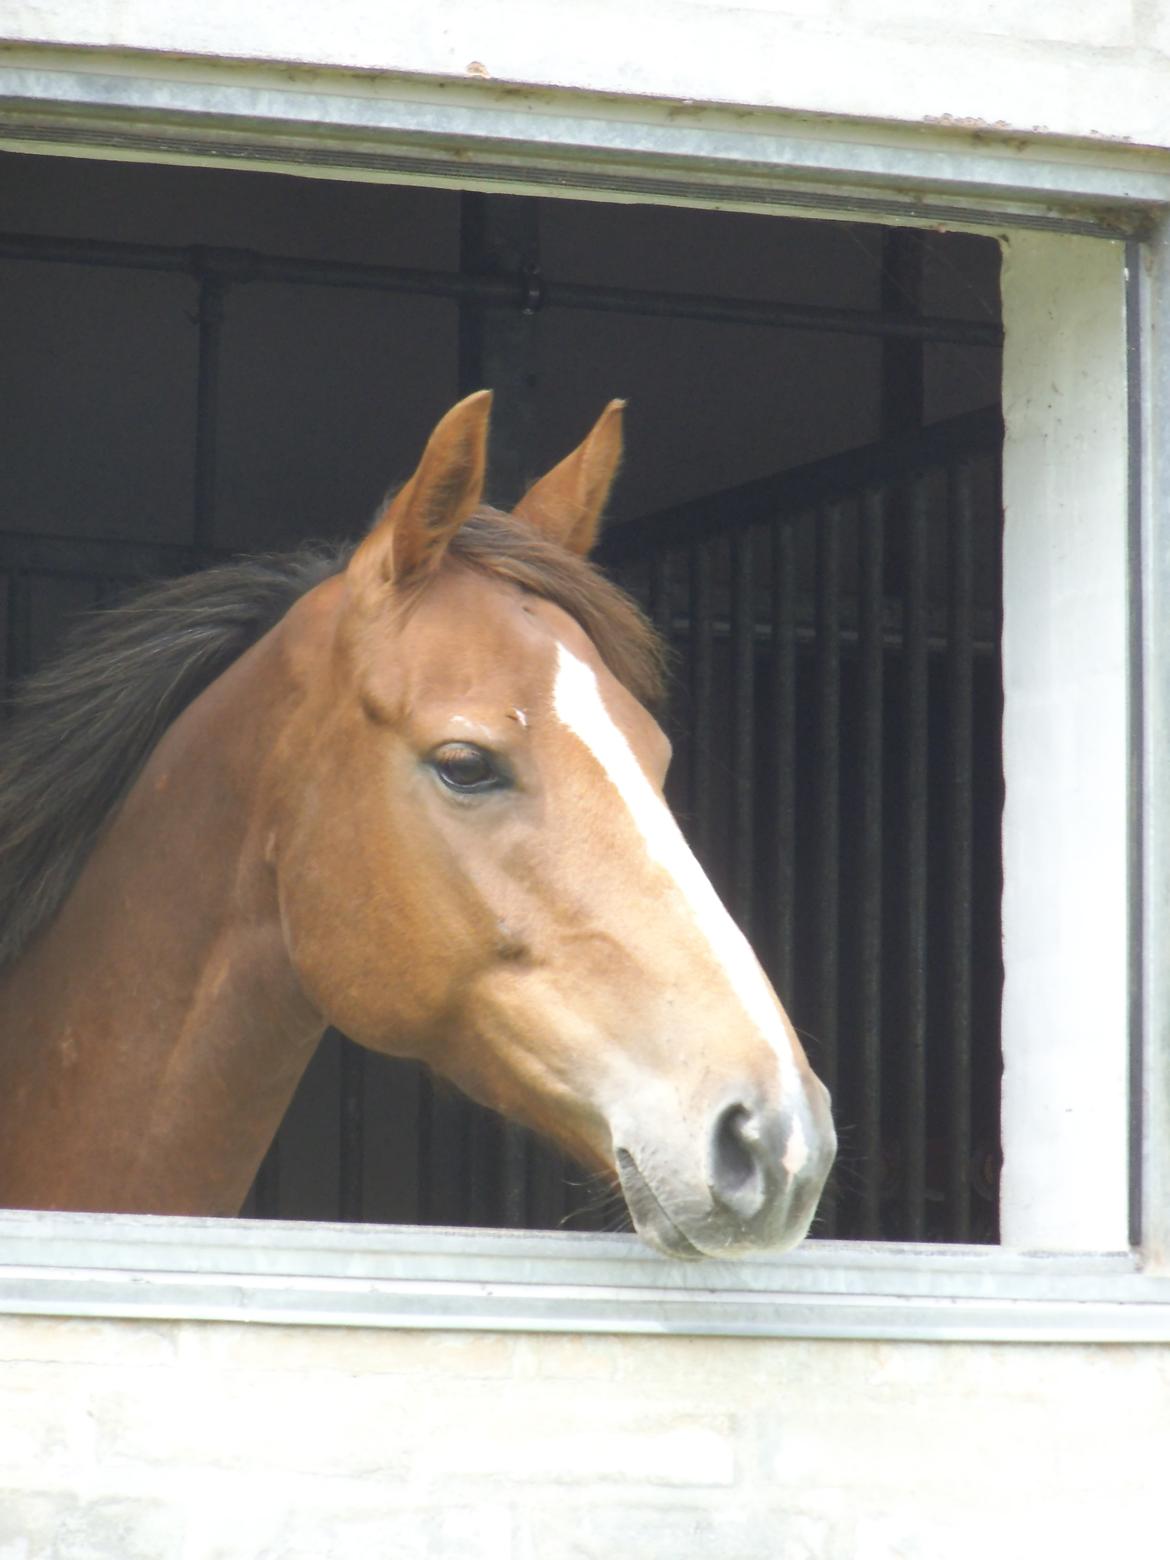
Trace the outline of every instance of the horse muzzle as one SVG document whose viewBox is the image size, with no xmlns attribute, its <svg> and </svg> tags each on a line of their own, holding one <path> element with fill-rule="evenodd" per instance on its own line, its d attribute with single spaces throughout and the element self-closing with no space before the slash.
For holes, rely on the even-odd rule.
<svg viewBox="0 0 1170 1560">
<path fill-rule="evenodd" d="M 826 1089 L 812 1078 L 804 1095 L 785 1108 L 736 1100 L 721 1104 L 708 1119 L 698 1168 L 677 1169 L 678 1161 L 694 1163 L 693 1152 L 683 1157 L 660 1145 L 615 1144 L 615 1160 L 622 1189 L 637 1231 L 648 1244 L 669 1256 L 688 1258 L 727 1258 L 754 1252 L 786 1252 L 806 1235 L 835 1156 L 836 1144 Z"/>
</svg>

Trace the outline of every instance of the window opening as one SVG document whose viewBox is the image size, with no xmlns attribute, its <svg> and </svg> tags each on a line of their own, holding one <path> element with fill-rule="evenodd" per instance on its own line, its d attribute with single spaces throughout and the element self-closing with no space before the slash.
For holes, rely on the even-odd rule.
<svg viewBox="0 0 1170 1560">
<path fill-rule="evenodd" d="M 201 202 L 223 174 L 56 163 L 110 187 L 136 237 L 18 232 L 0 236 L 0 258 L 10 271 L 8 336 L 23 295 L 45 311 L 113 275 L 118 317 L 163 313 L 185 350 L 145 365 L 160 396 L 189 397 L 189 531 L 183 537 L 143 507 L 137 523 L 71 534 L 33 498 L 54 417 L 23 414 L 31 438 L 13 438 L 7 512 L 30 517 L 0 537 L 7 683 L 45 656 L 67 612 L 108 599 L 133 580 L 192 567 L 257 540 L 239 535 L 220 501 L 240 480 L 231 420 L 254 378 L 273 388 L 257 355 L 267 337 L 288 349 L 325 292 L 346 294 L 358 334 L 383 332 L 387 311 L 439 299 L 447 366 L 433 373 L 424 419 L 460 380 L 500 388 L 506 498 L 540 438 L 568 448 L 549 364 L 575 347 L 600 405 L 655 342 L 665 350 L 657 372 L 697 403 L 740 397 L 801 371 L 810 397 L 843 398 L 827 454 L 795 459 L 778 425 L 776 464 L 649 508 L 654 476 L 639 470 L 635 506 L 613 522 L 602 557 L 654 617 L 675 651 L 672 800 L 712 878 L 750 934 L 836 1100 L 842 1156 L 814 1233 L 901 1239 L 995 1240 L 999 1081 L 1000 708 L 999 573 L 998 257 L 992 241 L 862 226 L 436 193 L 439 264 L 277 254 L 298 186 L 260 175 L 273 243 L 229 247 Z M 543 1146 L 411 1069 L 328 1038 L 260 1174 L 247 1210 L 262 1215 L 544 1227 L 612 1228 L 621 1208 Z M 733 263 L 737 241 L 766 228 L 797 251 L 830 228 L 848 302 L 813 283 L 794 302 L 760 269 Z M 142 364 L 86 361 L 92 349 L 49 328 L 49 346 L 16 329 L 11 371 L 36 360 L 39 404 L 59 409 L 69 378 L 91 398 Z M 265 420 L 257 467 L 275 469 L 296 433 L 295 376 Z M 361 458 L 386 481 L 407 467 L 414 444 L 391 431 Z M 146 194 L 166 189 L 176 205 L 161 227 L 186 227 L 187 242 L 147 240 Z M 330 185 L 331 203 L 393 211 L 400 191 Z M 97 423 L 73 435 L 90 485 L 115 491 L 118 477 L 92 462 Z M 377 494 L 357 513 L 339 498 L 328 519 L 351 532 Z M 646 403 L 631 434 L 631 464 L 657 410 Z M 274 516 L 268 546 L 300 536 Z M 345 350 L 320 341 L 313 362 Z"/>
</svg>

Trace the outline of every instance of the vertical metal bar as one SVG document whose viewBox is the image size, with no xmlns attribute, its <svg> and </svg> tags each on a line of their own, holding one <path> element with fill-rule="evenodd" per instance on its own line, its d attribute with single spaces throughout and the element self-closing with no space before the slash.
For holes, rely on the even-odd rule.
<svg viewBox="0 0 1170 1560">
<path fill-rule="evenodd" d="M 903 1236 L 908 1239 L 922 1239 L 925 1223 L 926 1093 L 926 1023 L 928 667 L 928 477 L 920 475 L 912 479 L 906 520 L 905 573 L 903 608 L 903 832 L 905 856 L 905 1016 L 903 1098 Z"/>
<path fill-rule="evenodd" d="M 539 269 L 539 201 L 533 197 L 490 195 L 468 192 L 460 197 L 460 269 L 463 277 L 514 279 L 516 291 L 510 301 L 464 295 L 459 304 L 459 384 L 464 395 L 486 387 L 497 392 L 492 421 L 492 478 L 494 494 L 506 509 L 517 501 L 530 478 L 536 429 L 537 355 L 536 314 L 540 304 Z"/>
<path fill-rule="evenodd" d="M 529 1194 L 528 1190 L 530 1143 L 529 1135 L 514 1123 L 506 1122 L 502 1133 L 501 1160 L 503 1195 L 503 1222 L 507 1228 L 525 1228 L 529 1221 Z"/>
<path fill-rule="evenodd" d="M 278 1132 L 264 1157 L 257 1173 L 252 1190 L 252 1215 L 257 1218 L 275 1218 L 280 1216 L 280 1140 Z"/>
<path fill-rule="evenodd" d="M 31 610 L 30 583 L 27 575 L 15 568 L 8 576 L 7 597 L 6 676 L 9 698 L 20 679 L 30 672 L 31 626 Z"/>
<path fill-rule="evenodd" d="M 750 528 L 739 528 L 731 536 L 732 733 L 731 748 L 733 800 L 731 894 L 733 912 L 743 931 L 750 937 L 753 917 L 754 847 L 754 685 L 755 623 L 754 534 Z"/>
<path fill-rule="evenodd" d="M 884 686 L 884 542 L 886 495 L 883 489 L 870 489 L 863 497 L 860 520 L 859 550 L 861 725 L 861 839 L 858 865 L 860 912 L 859 949 L 860 1034 L 858 1124 L 858 1148 L 862 1170 L 860 1236 L 879 1238 L 882 1182 L 882 1089 L 883 793 Z"/>
<path fill-rule="evenodd" d="M 344 1039 L 340 1045 L 339 1066 L 340 1077 L 339 1126 L 339 1205 L 340 1219 L 348 1221 L 361 1221 L 364 1210 L 364 1099 L 366 1064 L 365 1053 L 358 1045 Z"/>
<path fill-rule="evenodd" d="M 481 1109 L 461 1100 L 464 1137 L 466 1148 L 465 1163 L 466 1179 L 462 1189 L 463 1205 L 458 1211 L 459 1220 L 472 1225 L 489 1226 L 503 1223 L 503 1194 L 501 1160 L 503 1122 Z"/>
<path fill-rule="evenodd" d="M 672 555 L 666 548 L 657 548 L 650 554 L 649 614 L 659 634 L 669 646 L 673 628 Z"/>
<path fill-rule="evenodd" d="M 1145 942 L 1145 890 L 1147 868 L 1143 853 L 1143 819 L 1146 790 L 1146 758 L 1143 748 L 1146 667 L 1143 640 L 1143 596 L 1146 572 L 1142 484 L 1148 457 L 1144 422 L 1150 391 L 1144 360 L 1147 325 L 1142 295 L 1151 269 L 1143 243 L 1132 238 L 1127 241 L 1125 273 L 1126 283 L 1128 490 L 1127 586 L 1128 590 L 1128 719 L 1127 874 L 1130 887 L 1128 1020 L 1130 1076 L 1129 1117 L 1129 1239 L 1134 1248 L 1143 1245 L 1145 1195 L 1143 1165 L 1147 1144 L 1152 1138 L 1145 1117 L 1145 1028 L 1143 1006 L 1143 973 Z"/>
<path fill-rule="evenodd" d="M 417 1087 L 415 1123 L 415 1150 L 414 1185 L 415 1220 L 424 1225 L 436 1222 L 434 1200 L 430 1172 L 434 1149 L 435 1114 L 433 1108 L 433 1082 L 429 1073 L 420 1069 Z"/>
<path fill-rule="evenodd" d="M 210 552 L 215 542 L 216 475 L 221 333 L 226 285 L 223 278 L 204 272 L 200 277 L 196 319 L 198 332 L 193 510 L 193 544 L 198 549 Z"/>
<path fill-rule="evenodd" d="M 692 817 L 691 844 L 706 866 L 709 852 L 711 819 L 711 757 L 713 702 L 713 544 L 705 539 L 691 545 L 689 555 L 690 577 L 690 647 L 692 736 L 691 741 L 690 808 Z"/>
<path fill-rule="evenodd" d="M 925 386 L 925 341 L 922 337 L 890 336 L 883 337 L 881 345 L 881 421 L 883 438 L 923 425 Z M 881 312 L 907 319 L 915 318 L 920 314 L 927 235 L 919 229 L 888 227 L 882 230 L 880 304 Z"/>
<path fill-rule="evenodd" d="M 468 191 L 460 199 L 460 270 L 465 277 L 514 277 L 516 285 L 513 301 L 502 303 L 466 295 L 459 304 L 458 375 L 462 394 L 488 387 L 498 392 L 493 409 L 492 446 L 492 479 L 503 508 L 515 504 L 531 476 L 537 406 L 537 351 L 536 312 L 539 306 L 539 201 L 529 196 L 486 196 Z M 490 1217 L 485 1206 L 484 1165 L 485 1130 L 468 1119 L 467 1171 L 478 1183 L 466 1186 L 467 1205 L 482 1222 L 502 1221 L 513 1228 L 525 1226 L 528 1216 L 528 1141 L 525 1132 L 506 1122 L 495 1138 L 493 1153 L 499 1173 L 499 1210 Z"/>
<path fill-rule="evenodd" d="M 816 831 L 816 963 L 818 995 L 817 1068 L 829 1091 L 837 1093 L 839 1005 L 840 855 L 840 508 L 834 503 L 818 513 L 816 537 L 816 732 L 818 792 Z M 818 1227 L 827 1236 L 836 1232 L 836 1193 L 831 1185 L 821 1205 Z"/>
<path fill-rule="evenodd" d="M 418 1133 L 420 1174 L 419 1200 L 420 1216 L 423 1222 L 434 1224 L 457 1224 L 466 1220 L 466 1169 L 469 1159 L 466 1120 L 470 1107 L 444 1083 L 426 1073 L 420 1084 Z"/>
<path fill-rule="evenodd" d="M 775 967 L 779 994 L 790 1011 L 794 1000 L 794 974 L 796 811 L 795 749 L 796 701 L 795 568 L 795 522 L 785 518 L 772 527 L 772 712 L 771 731 L 775 771 L 773 876 L 775 885 Z"/>
<path fill-rule="evenodd" d="M 561 1227 L 565 1220 L 569 1188 L 567 1184 L 568 1178 L 573 1172 L 567 1162 L 546 1143 L 538 1139 L 531 1142 L 528 1180 L 529 1194 L 529 1206 L 527 1214 L 533 1228 L 544 1229 Z"/>
<path fill-rule="evenodd" d="M 950 1057 L 947 1186 L 950 1237 L 959 1242 L 970 1236 L 971 1092 L 971 984 L 973 829 L 973 552 L 974 506 L 973 472 L 970 460 L 964 460 L 949 474 L 948 493 L 950 556 L 948 660 L 949 744 L 949 839 L 948 844 Z"/>
</svg>

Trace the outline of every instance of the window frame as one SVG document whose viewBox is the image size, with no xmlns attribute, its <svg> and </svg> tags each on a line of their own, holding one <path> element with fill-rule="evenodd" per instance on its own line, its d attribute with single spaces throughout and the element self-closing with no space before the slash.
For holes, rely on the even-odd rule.
<svg viewBox="0 0 1170 1560">
<path fill-rule="evenodd" d="M 1123 759 L 1124 904 L 1106 907 L 1129 923 L 1114 1043 L 1126 1052 L 1111 1084 L 1128 1131 L 1126 1203 L 1096 1227 L 1120 1232 L 1108 1252 L 926 1246 L 812 1241 L 788 1256 L 695 1268 L 663 1260 L 628 1238 L 0 1211 L 0 1313 L 222 1319 L 321 1324 L 820 1337 L 1140 1340 L 1170 1338 L 1170 968 L 1147 952 L 1170 945 L 1170 632 L 1170 221 L 1170 176 L 1149 153 L 1109 147 L 1037 145 L 1022 157 L 1017 144 L 964 133 L 793 121 L 778 114 L 700 108 L 680 121 L 666 105 L 572 94 L 338 75 L 58 50 L 10 49 L 0 64 L 0 148 L 88 155 L 587 198 L 633 199 L 832 219 L 887 221 L 1113 245 L 1124 296 L 1107 379 L 1123 430 L 1117 500 L 1126 595 L 1122 627 L 1128 752 Z M 1044 1211 L 1022 1237 L 1036 1246 Z"/>
</svg>

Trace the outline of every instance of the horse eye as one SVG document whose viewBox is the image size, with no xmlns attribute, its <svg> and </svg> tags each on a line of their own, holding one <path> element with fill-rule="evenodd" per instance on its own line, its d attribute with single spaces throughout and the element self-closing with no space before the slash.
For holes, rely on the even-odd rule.
<svg viewBox="0 0 1170 1560">
<path fill-rule="evenodd" d="M 446 743 L 436 750 L 432 757 L 432 763 L 440 778 L 449 789 L 461 793 L 481 792 L 497 788 L 505 782 L 490 753 L 474 745 L 463 743 Z"/>
</svg>

